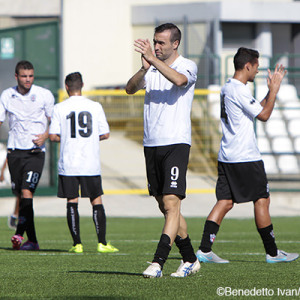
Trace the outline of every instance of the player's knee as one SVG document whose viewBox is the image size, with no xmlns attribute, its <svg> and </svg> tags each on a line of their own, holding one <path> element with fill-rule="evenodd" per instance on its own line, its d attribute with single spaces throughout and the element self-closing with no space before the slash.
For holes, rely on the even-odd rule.
<svg viewBox="0 0 300 300">
<path fill-rule="evenodd" d="M 160 210 L 164 215 L 166 211 L 165 212 L 164 205 L 161 203 L 158 204 Z"/>
<path fill-rule="evenodd" d="M 260 208 L 267 208 L 268 210 L 270 203 L 270 199 L 269 197 L 267 198 L 263 198 L 259 199 L 254 203 L 255 207 Z"/>
<path fill-rule="evenodd" d="M 30 190 L 26 189 L 22 189 L 21 192 L 21 198 L 33 198 L 33 194 Z"/>
<path fill-rule="evenodd" d="M 219 200 L 217 204 L 217 206 L 227 213 L 228 212 L 232 209 L 234 205 L 232 200 Z"/>
<path fill-rule="evenodd" d="M 28 206 L 32 207 L 33 206 L 33 202 L 32 198 L 21 198 L 20 203 L 20 209 L 24 209 L 26 207 L 30 207 Z"/>
<path fill-rule="evenodd" d="M 227 204 L 227 211 L 230 211 L 233 207 L 234 205 L 232 201 L 228 203 Z"/>
<path fill-rule="evenodd" d="M 179 216 L 180 216 L 180 202 L 179 198 L 175 196 L 173 197 L 169 195 L 167 196 L 169 197 L 163 197 L 165 198 L 163 202 L 163 210 L 165 213 L 166 214 L 175 214 Z"/>
</svg>

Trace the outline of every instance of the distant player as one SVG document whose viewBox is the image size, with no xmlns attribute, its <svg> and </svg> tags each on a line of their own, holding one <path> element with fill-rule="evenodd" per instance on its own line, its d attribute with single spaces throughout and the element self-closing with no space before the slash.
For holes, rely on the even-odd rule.
<svg viewBox="0 0 300 300">
<path fill-rule="evenodd" d="M 267 263 L 289 262 L 298 258 L 298 253 L 288 253 L 277 249 L 269 210 L 270 200 L 268 183 L 261 155 L 257 146 L 254 129 L 254 118 L 266 122 L 270 117 L 274 107 L 276 96 L 286 72 L 283 66 L 276 66 L 274 73 L 269 72 L 267 80 L 269 90 L 265 98 L 260 102 L 253 98 L 250 90 L 246 85 L 248 81 L 252 83 L 258 71 L 259 61 L 259 53 L 255 50 L 240 47 L 234 57 L 235 74 L 221 89 L 221 122 L 223 134 L 218 159 L 218 177 L 216 189 L 217 202 L 210 213 L 206 221 L 200 247 L 196 254 L 200 262 L 225 263 L 230 262 L 214 254 L 211 249 L 220 225 L 224 217 L 232 208 L 235 203 L 241 203 L 253 201 L 256 226 L 265 247 Z"/>
<path fill-rule="evenodd" d="M 83 248 L 80 236 L 78 205 L 79 186 L 81 190 L 81 197 L 89 197 L 93 210 L 93 218 L 98 238 L 97 252 L 117 252 L 119 250 L 106 241 L 106 217 L 104 208 L 101 197 L 103 193 L 101 180 L 100 153 L 99 140 L 109 139 L 109 127 L 101 104 L 90 100 L 82 96 L 82 92 L 83 83 L 81 74 L 77 72 L 68 75 L 65 79 L 65 85 L 69 98 L 61 103 L 55 105 L 52 120 L 50 127 L 50 140 L 56 142 L 60 142 L 60 156 L 58 164 L 59 181 L 58 192 L 58 197 L 63 198 L 67 198 L 67 218 L 69 229 L 73 239 L 73 247 L 68 251 L 75 253 L 83 253 Z"/>
<path fill-rule="evenodd" d="M 48 122 L 51 116 L 54 104 L 54 98 L 51 92 L 44 88 L 34 85 L 34 69 L 32 64 L 27 61 L 21 61 L 16 65 L 15 72 L 15 77 L 17 81 L 17 86 L 7 89 L 2 93 L 0 101 L 0 125 L 5 120 L 5 116 L 8 115 L 9 125 L 9 131 L 7 147 L 8 151 L 7 155 L 8 165 L 11 177 L 12 190 L 15 195 L 20 198 L 18 223 L 15 235 L 11 239 L 14 250 L 39 250 L 39 245 L 36 236 L 34 221 L 33 202 L 33 195 L 39 182 L 43 169 L 45 157 L 45 142 L 48 137 Z M 29 240 L 21 245 L 23 238 L 25 231 Z"/>
<path fill-rule="evenodd" d="M 165 219 L 164 227 L 151 264 L 143 273 L 145 278 L 161 277 L 164 264 L 168 257 L 172 244 L 176 244 L 182 257 L 182 262 L 176 272 L 172 273 L 171 277 L 185 277 L 199 271 L 200 265 L 195 255 L 187 230 L 187 224 L 181 213 L 181 201 L 186 197 L 186 175 L 191 142 L 191 124 L 190 115 L 197 75 L 197 67 L 194 62 L 179 55 L 178 50 L 181 38 L 181 33 L 178 27 L 171 23 L 166 23 L 155 28 L 154 39 L 154 54 L 149 40 L 139 39 L 135 41 L 135 50 L 142 55 L 142 68 L 127 82 L 126 93 L 132 94 L 145 87 L 146 91 L 144 106 L 144 152 L 145 156 L 149 191 L 150 195 L 154 196 Z"/>
</svg>

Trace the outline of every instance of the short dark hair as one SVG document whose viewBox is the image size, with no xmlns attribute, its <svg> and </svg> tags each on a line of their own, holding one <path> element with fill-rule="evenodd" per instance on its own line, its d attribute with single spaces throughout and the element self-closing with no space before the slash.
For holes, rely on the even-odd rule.
<svg viewBox="0 0 300 300">
<path fill-rule="evenodd" d="M 69 90 L 72 91 L 77 91 L 82 89 L 83 85 L 82 75 L 78 72 L 73 72 L 75 73 L 71 73 L 66 76 L 65 81 L 66 86 L 68 86 Z"/>
<path fill-rule="evenodd" d="M 155 34 L 158 33 L 160 33 L 166 30 L 170 30 L 171 32 L 171 38 L 170 36 L 171 42 L 176 42 L 174 41 L 178 40 L 180 45 L 181 37 L 181 32 L 180 30 L 175 24 L 171 23 L 165 23 L 160 25 L 155 28 Z"/>
<path fill-rule="evenodd" d="M 242 47 L 240 47 L 234 57 L 234 66 L 235 70 L 242 70 L 244 67 L 248 62 L 252 64 L 250 65 L 254 65 L 257 61 L 259 57 L 259 52 L 256 50 L 251 49 Z"/>
<path fill-rule="evenodd" d="M 20 61 L 19 61 L 16 66 L 15 69 L 15 74 L 19 75 L 17 74 L 19 74 L 19 70 L 22 69 L 30 70 L 34 70 L 34 68 L 31 62 L 24 60 Z"/>
</svg>

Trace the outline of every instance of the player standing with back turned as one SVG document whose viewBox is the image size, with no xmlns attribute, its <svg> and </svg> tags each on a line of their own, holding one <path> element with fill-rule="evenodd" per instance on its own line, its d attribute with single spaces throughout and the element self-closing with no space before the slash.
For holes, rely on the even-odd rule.
<svg viewBox="0 0 300 300">
<path fill-rule="evenodd" d="M 75 253 L 83 253 L 83 248 L 80 236 L 79 216 L 78 209 L 79 186 L 81 190 L 81 197 L 89 197 L 93 211 L 93 219 L 98 239 L 97 251 L 101 253 L 106 252 L 117 252 L 119 250 L 106 241 L 106 216 L 101 197 L 103 193 L 102 186 L 100 160 L 100 151 L 99 140 L 104 140 L 109 138 L 109 127 L 101 104 L 86 98 L 82 95 L 82 91 L 83 83 L 81 73 L 75 72 L 66 76 L 65 81 L 65 85 L 69 98 L 61 103 L 55 105 L 49 132 L 51 141 L 60 142 L 60 156 L 58 164 L 59 180 L 58 193 L 58 197 L 63 198 L 67 198 L 67 220 L 70 232 L 73 239 L 73 247 L 68 251 Z"/>
<path fill-rule="evenodd" d="M 186 176 L 191 140 L 191 124 L 190 115 L 194 92 L 195 83 L 197 78 L 197 67 L 195 63 L 179 55 L 178 50 L 181 38 L 181 32 L 174 24 L 168 23 L 155 27 L 154 40 L 155 56 L 153 52 L 149 40 L 139 39 L 135 41 L 135 50 L 142 56 L 142 67 L 127 83 L 126 90 L 127 94 L 133 94 L 146 86 L 146 92 L 144 104 L 144 145 L 149 193 L 155 197 L 159 207 L 165 218 L 165 224 L 152 263 L 143 273 L 144 277 L 161 277 L 164 264 L 167 259 L 173 243 L 179 248 L 183 260 L 176 272 L 170 275 L 174 277 L 185 277 L 200 270 L 200 265 L 194 253 L 190 238 L 187 233 L 187 225 L 181 213 L 181 201 L 185 198 L 186 186 Z"/>
</svg>

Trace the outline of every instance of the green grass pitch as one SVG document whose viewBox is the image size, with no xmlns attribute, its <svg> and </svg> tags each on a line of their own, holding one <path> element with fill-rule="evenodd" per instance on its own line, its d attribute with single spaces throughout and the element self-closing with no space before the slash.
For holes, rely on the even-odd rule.
<svg viewBox="0 0 300 300">
<path fill-rule="evenodd" d="M 151 261 L 163 226 L 163 218 L 107 218 L 107 239 L 115 246 L 120 249 L 120 253 L 101 254 L 96 252 L 97 241 L 94 226 L 91 218 L 81 217 L 81 234 L 84 250 L 84 254 L 69 254 L 68 250 L 72 244 L 66 221 L 64 217 L 36 217 L 37 234 L 41 250 L 37 252 L 12 250 L 10 239 L 14 232 L 7 227 L 7 218 L 0 217 L 0 299 L 223 299 L 238 299 L 244 297 L 232 296 L 218 296 L 217 292 L 224 287 L 233 293 L 237 291 L 266 293 L 263 298 L 281 299 L 288 294 L 299 290 L 299 275 L 300 259 L 291 263 L 267 264 L 262 244 L 252 219 L 225 219 L 215 242 L 214 251 L 222 257 L 230 260 L 230 264 L 201 264 L 200 272 L 187 278 L 173 278 L 169 276 L 180 265 L 180 257 L 175 245 L 164 268 L 162 278 L 144 279 L 141 274 L 147 266 L 147 261 Z M 300 218 L 295 217 L 285 218 L 273 218 L 276 240 L 279 248 L 289 252 L 300 252 Z M 186 218 L 195 251 L 199 245 L 205 220 L 201 218 Z M 255 299 L 261 297 L 249 297 Z"/>
</svg>

